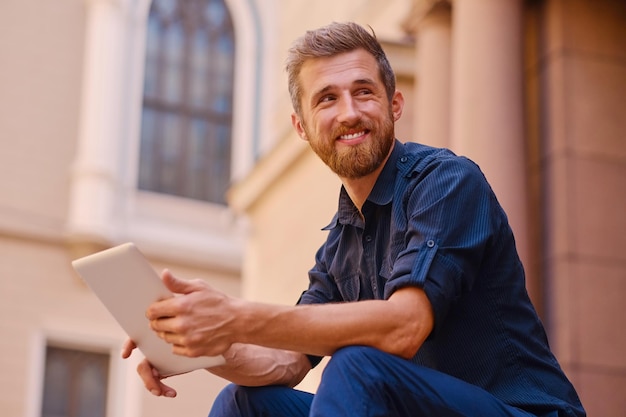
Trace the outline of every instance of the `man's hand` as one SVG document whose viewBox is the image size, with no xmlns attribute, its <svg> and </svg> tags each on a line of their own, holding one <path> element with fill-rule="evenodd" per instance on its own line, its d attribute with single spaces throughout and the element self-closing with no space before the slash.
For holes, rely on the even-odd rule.
<svg viewBox="0 0 626 417">
<path fill-rule="evenodd" d="M 231 299 L 208 286 L 204 281 L 198 280 L 189 281 L 176 278 L 169 271 L 164 270 L 161 277 L 167 288 L 177 296 L 156 302 L 147 309 L 146 316 L 150 321 L 150 325 L 157 335 L 173 346 L 173 353 L 192 357 L 203 356 L 215 356 L 223 353 L 231 346 L 227 325 L 235 314 L 228 314 Z M 165 378 L 145 359 L 137 366 L 137 371 L 147 389 L 154 395 L 158 396 L 175 397 L 177 394 L 175 390 L 161 381 Z M 127 340 L 122 349 L 122 358 L 128 358 L 137 346 L 132 340 Z"/>
<path fill-rule="evenodd" d="M 212 288 L 205 282 L 201 280 L 184 280 L 177 278 L 165 269 L 161 277 L 167 288 L 178 296 L 153 303 L 146 312 L 146 316 L 150 321 L 151 328 L 161 338 L 173 346 L 174 354 L 192 357 L 220 355 L 227 351 L 234 341 L 234 332 L 232 324 L 236 316 L 236 300 Z"/>
<path fill-rule="evenodd" d="M 158 371 L 145 359 L 137 366 L 137 371 L 143 382 L 147 390 L 156 396 L 174 397 L 178 394 L 175 390 L 162 382 L 163 377 L 159 375 Z M 126 359 L 130 357 L 133 351 L 136 347 L 136 344 L 130 339 L 124 343 L 121 354 L 122 358 Z"/>
</svg>

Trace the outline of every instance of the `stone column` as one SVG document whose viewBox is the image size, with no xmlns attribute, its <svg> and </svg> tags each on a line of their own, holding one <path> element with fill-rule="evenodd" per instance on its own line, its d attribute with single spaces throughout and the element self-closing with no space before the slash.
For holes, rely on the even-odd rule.
<svg viewBox="0 0 626 417">
<path fill-rule="evenodd" d="M 411 15 L 407 24 L 416 37 L 418 57 L 415 76 L 416 82 L 416 108 L 414 117 L 417 122 L 415 130 L 416 134 L 415 141 L 437 147 L 450 147 L 450 127 L 451 41 L 452 35 L 450 2 L 446 0 L 416 0 Z"/>
<path fill-rule="evenodd" d="M 453 2 L 453 44 L 451 148 L 459 154 L 468 156 L 480 165 L 506 212 L 515 234 L 519 253 L 525 265 L 529 263 L 527 205 L 526 160 L 523 112 L 523 101 L 522 0 L 459 0 Z"/>
<path fill-rule="evenodd" d="M 123 87 L 122 59 L 125 53 L 124 24 L 127 18 L 125 14 L 124 0 L 90 0 L 85 3 L 87 15 L 81 113 L 76 158 L 72 168 L 71 177 L 69 209 L 66 229 L 70 243 L 85 245 L 104 246 L 113 239 L 115 207 L 119 203 L 120 175 L 120 167 L 119 148 L 122 136 L 121 94 Z"/>
</svg>

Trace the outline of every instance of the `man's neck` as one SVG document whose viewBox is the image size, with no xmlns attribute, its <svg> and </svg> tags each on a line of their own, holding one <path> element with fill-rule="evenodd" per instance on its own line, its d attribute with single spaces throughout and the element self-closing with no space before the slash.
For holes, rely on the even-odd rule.
<svg viewBox="0 0 626 417">
<path fill-rule="evenodd" d="M 376 170 L 366 176 L 357 178 L 347 178 L 339 177 L 345 189 L 353 203 L 362 215 L 362 208 L 366 200 L 370 194 L 380 174 L 388 160 L 393 150 L 393 146 L 388 155 Z"/>
<path fill-rule="evenodd" d="M 358 209 L 361 212 L 363 205 L 373 188 L 380 171 L 378 170 L 368 176 L 355 179 L 351 179 L 341 178 L 341 180 L 347 193 L 354 204 Z"/>
</svg>

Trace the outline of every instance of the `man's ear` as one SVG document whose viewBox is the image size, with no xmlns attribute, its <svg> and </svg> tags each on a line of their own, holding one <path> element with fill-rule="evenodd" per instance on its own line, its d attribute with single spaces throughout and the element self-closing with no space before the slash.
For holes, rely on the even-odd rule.
<svg viewBox="0 0 626 417">
<path fill-rule="evenodd" d="M 404 99 L 403 95 L 400 91 L 396 90 L 392 98 L 391 102 L 391 106 L 394 122 L 400 119 L 401 116 L 403 111 L 404 103 Z"/>
<path fill-rule="evenodd" d="M 306 132 L 300 119 L 296 113 L 295 112 L 291 114 L 291 118 L 292 124 L 297 133 L 300 137 L 302 139 L 306 141 L 308 141 L 308 136 L 307 138 Z"/>
</svg>

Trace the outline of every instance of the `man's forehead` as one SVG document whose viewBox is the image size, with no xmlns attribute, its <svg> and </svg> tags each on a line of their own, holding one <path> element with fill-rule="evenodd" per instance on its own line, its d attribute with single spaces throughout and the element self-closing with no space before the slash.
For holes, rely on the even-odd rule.
<svg viewBox="0 0 626 417">
<path fill-rule="evenodd" d="M 340 82 L 346 83 L 359 82 L 363 83 L 364 80 L 370 80 L 376 82 L 381 82 L 380 78 L 378 64 L 374 57 L 369 53 L 360 49 L 353 51 L 347 52 L 327 57 L 321 57 L 311 58 L 304 62 L 300 72 L 300 81 L 305 89 L 311 89 L 317 91 Z"/>
</svg>

